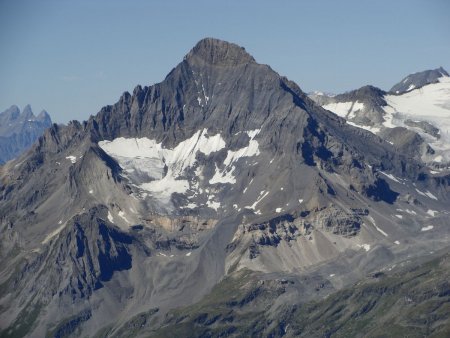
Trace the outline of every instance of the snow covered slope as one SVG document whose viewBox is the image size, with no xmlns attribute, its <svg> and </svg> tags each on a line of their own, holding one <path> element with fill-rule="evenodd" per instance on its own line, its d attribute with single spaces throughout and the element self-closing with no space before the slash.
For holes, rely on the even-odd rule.
<svg viewBox="0 0 450 338">
<path fill-rule="evenodd" d="M 444 76 L 439 78 L 439 82 L 427 85 L 421 88 L 412 90 L 406 93 L 399 95 L 386 95 L 385 99 L 388 105 L 384 107 L 386 113 L 384 126 L 390 128 L 397 126 L 410 128 L 419 133 L 431 146 L 436 152 L 436 156 L 426 158 L 435 162 L 450 162 L 450 77 Z M 417 122 L 426 122 L 439 129 L 438 135 L 431 135 L 419 127 L 404 121 L 410 121 Z"/>
<path fill-rule="evenodd" d="M 440 170 L 448 166 L 450 162 L 450 78 L 444 70 L 439 72 L 440 77 L 435 78 L 427 82 L 416 74 L 428 74 L 429 70 L 406 77 L 409 85 L 404 91 L 384 92 L 374 87 L 367 86 L 351 92 L 335 96 L 327 97 L 322 94 L 319 101 L 315 95 L 309 96 L 326 109 L 345 119 L 348 124 L 367 130 L 378 135 L 395 146 L 401 151 L 408 151 L 411 155 Z M 416 85 L 413 79 L 419 79 Z"/>
<path fill-rule="evenodd" d="M 199 130 L 191 137 L 172 148 L 166 148 L 155 140 L 147 138 L 117 138 L 112 141 L 100 141 L 99 146 L 109 155 L 117 160 L 124 172 L 123 176 L 129 179 L 138 191 L 137 198 L 145 199 L 149 196 L 154 198 L 154 203 L 160 203 L 162 208 L 173 210 L 173 206 L 171 201 L 172 193 L 187 194 L 190 200 L 184 208 L 194 209 L 200 207 L 199 203 L 195 203 L 192 199 L 203 193 L 203 189 L 199 185 L 204 186 L 208 185 L 203 174 L 205 167 L 196 160 L 199 153 L 207 157 L 225 148 L 227 144 L 220 134 L 209 135 L 206 128 Z M 246 133 L 250 139 L 248 145 L 234 151 L 228 150 L 224 163 L 224 167 L 221 171 L 216 165 L 214 174 L 209 180 L 209 185 L 219 184 L 233 184 L 237 181 L 234 174 L 236 162 L 243 158 L 259 155 L 258 142 L 253 138 L 258 134 L 259 130 L 246 131 Z M 216 210 L 220 207 L 220 203 L 210 200 L 214 197 L 211 193 L 209 198 L 205 205 Z"/>
</svg>

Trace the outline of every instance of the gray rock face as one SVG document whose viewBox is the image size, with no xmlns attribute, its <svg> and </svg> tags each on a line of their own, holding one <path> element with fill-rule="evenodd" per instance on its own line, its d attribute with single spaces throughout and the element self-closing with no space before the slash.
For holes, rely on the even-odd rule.
<svg viewBox="0 0 450 338">
<path fill-rule="evenodd" d="M 28 104 L 21 113 L 17 106 L 12 106 L 8 109 L 0 113 L 0 165 L 16 157 L 29 148 L 43 133 L 46 128 L 50 127 L 52 123 L 50 117 L 46 111 L 42 111 L 39 115 L 35 116 L 32 111 L 30 106 Z"/>
<path fill-rule="evenodd" d="M 395 85 L 390 89 L 390 93 L 397 94 L 402 94 L 411 90 L 420 88 L 428 84 L 435 83 L 443 76 L 450 76 L 442 67 L 436 69 L 419 72 L 411 74 L 406 77 L 400 82 Z"/>
<path fill-rule="evenodd" d="M 417 160 L 420 161 L 422 154 L 434 154 L 434 151 L 425 141 L 419 134 L 415 132 L 402 127 L 394 127 L 396 128 L 385 129 L 379 133 L 382 138 L 395 145 L 395 146 L 401 153 L 405 154 L 409 154 Z M 409 124 L 415 126 L 419 125 L 418 123 Z M 420 124 L 420 126 L 425 126 L 427 125 Z"/>
<path fill-rule="evenodd" d="M 186 59 L 198 58 L 207 63 L 218 66 L 236 66 L 242 64 L 255 63 L 254 58 L 246 52 L 244 48 L 232 43 L 211 38 L 206 38 L 202 40 L 187 54 Z"/>
<path fill-rule="evenodd" d="M 439 129 L 431 124 L 431 123 L 424 121 L 415 121 L 408 119 L 404 122 L 407 126 L 419 128 L 424 132 L 432 136 L 437 139 L 441 137 Z"/>
<path fill-rule="evenodd" d="M 321 104 L 322 105 L 331 103 L 348 102 L 362 103 L 365 107 L 357 113 L 352 115 L 353 106 L 346 117 L 348 120 L 360 125 L 370 126 L 374 126 L 378 125 L 384 121 L 383 115 L 385 114 L 384 110 L 380 107 L 387 105 L 384 98 L 385 92 L 378 88 L 368 85 L 356 90 L 330 97 L 328 101 Z"/>
<path fill-rule="evenodd" d="M 316 283 L 315 269 L 324 264 L 330 269 L 337 268 L 345 261 L 349 264 L 336 288 L 353 283 L 365 273 L 412 253 L 419 255 L 430 248 L 444 245 L 444 224 L 448 224 L 450 176 L 445 174 L 435 177 L 419 161 L 399 153 L 387 142 L 367 131 L 351 126 L 343 119 L 317 105 L 294 83 L 276 73 L 268 66 L 259 64 L 239 46 L 219 40 L 206 39 L 199 42 L 162 82 L 150 87 L 137 86 L 132 94 L 124 93 L 116 104 L 105 107 L 88 121 L 50 127 L 28 153 L 0 168 L 0 254 L 1 270 L 0 319 L 2 336 L 24 332 L 30 336 L 61 335 L 73 336 L 120 335 L 125 324 L 158 327 L 170 309 L 196 303 L 211 291 L 231 271 L 250 269 L 279 279 L 289 274 L 315 281 L 304 290 L 323 289 L 324 282 Z M 426 224 L 434 229 L 426 238 L 420 229 Z M 410 243 L 397 249 L 395 241 Z"/>
</svg>

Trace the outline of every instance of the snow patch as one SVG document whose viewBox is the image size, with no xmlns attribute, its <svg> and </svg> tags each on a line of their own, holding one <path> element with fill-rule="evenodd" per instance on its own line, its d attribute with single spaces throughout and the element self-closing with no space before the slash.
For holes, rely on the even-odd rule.
<svg viewBox="0 0 450 338">
<path fill-rule="evenodd" d="M 254 139 L 254 137 L 255 137 L 260 133 L 261 129 L 253 129 L 255 130 L 246 131 L 247 135 L 251 138 L 249 139 Z"/>
<path fill-rule="evenodd" d="M 393 242 L 397 245 L 400 245 L 400 242 L 397 240 Z"/>
<path fill-rule="evenodd" d="M 355 102 L 340 102 L 327 104 L 321 107 L 330 111 L 331 111 L 337 115 L 344 118 L 351 118 L 355 117 L 355 113 L 360 110 L 364 110 L 364 103 L 362 103 L 357 101 Z"/>
<path fill-rule="evenodd" d="M 112 223 L 114 223 L 114 219 L 110 211 L 108 211 L 108 215 L 107 216 L 108 220 Z"/>
<path fill-rule="evenodd" d="M 74 164 L 78 161 L 77 160 L 76 156 L 71 155 L 71 156 L 64 157 L 69 160 L 70 160 L 72 164 Z"/>
<path fill-rule="evenodd" d="M 426 194 L 418 189 L 416 187 L 415 191 L 416 189 L 416 192 L 423 196 L 426 196 Z"/>
<path fill-rule="evenodd" d="M 183 209 L 193 209 L 197 207 L 197 204 L 195 203 L 191 203 L 193 202 L 189 203 L 185 206 L 181 207 Z"/>
<path fill-rule="evenodd" d="M 232 184 L 237 183 L 233 173 L 235 169 L 234 165 L 239 159 L 243 158 L 256 156 L 260 154 L 258 142 L 254 138 L 260 131 L 260 129 L 256 129 L 246 132 L 250 139 L 248 146 L 242 148 L 235 151 L 228 150 L 226 159 L 224 161 L 224 167 L 222 170 L 217 167 L 214 176 L 210 179 L 209 184 L 228 183 Z"/>
<path fill-rule="evenodd" d="M 186 253 L 186 256 L 189 257 L 192 253 L 193 252 L 190 252 Z"/>
<path fill-rule="evenodd" d="M 214 209 L 216 211 L 217 211 L 219 207 L 220 209 L 220 205 L 221 206 L 219 202 L 214 201 L 210 200 L 208 200 L 206 204 L 208 207 Z"/>
<path fill-rule="evenodd" d="M 428 226 L 424 227 L 421 228 L 421 230 L 422 232 L 431 230 L 435 227 L 431 225 Z"/>
<path fill-rule="evenodd" d="M 143 183 L 140 187 L 143 189 L 148 191 L 157 196 L 164 201 L 169 202 L 171 197 L 173 193 L 185 193 L 189 188 L 189 181 L 181 179 L 177 179 L 175 174 L 169 170 L 167 174 L 164 178 L 146 183 Z"/>
<path fill-rule="evenodd" d="M 401 183 L 400 180 L 391 174 L 383 172 L 384 171 L 380 171 L 380 173 L 392 180 L 398 183 Z"/>
<path fill-rule="evenodd" d="M 359 245 L 358 243 L 358 247 L 363 248 L 367 253 L 371 248 L 370 244 L 363 244 Z"/>
<path fill-rule="evenodd" d="M 433 210 L 429 209 L 428 211 L 427 209 L 427 214 L 433 217 L 435 217 L 438 212 L 438 211 Z"/>
<path fill-rule="evenodd" d="M 429 191 L 427 190 L 426 192 L 420 191 L 420 190 L 416 188 L 415 190 L 421 195 L 427 197 L 431 199 L 438 200 L 438 198 Z"/>
<path fill-rule="evenodd" d="M 232 184 L 236 183 L 236 179 L 233 173 L 236 167 L 226 168 L 221 171 L 216 165 L 216 169 L 214 175 L 209 181 L 210 184 L 216 184 L 220 183 L 225 184 Z"/>
<path fill-rule="evenodd" d="M 186 140 L 181 142 L 175 148 L 164 148 L 160 142 L 146 138 L 117 138 L 112 141 L 100 141 L 99 146 L 109 155 L 115 158 L 123 169 L 128 172 L 136 172 L 136 176 L 145 177 L 144 182 L 139 185 L 140 188 L 147 191 L 153 196 L 157 197 L 164 203 L 170 203 L 170 199 L 173 193 L 185 193 L 190 187 L 189 182 L 182 177 L 186 169 L 193 166 L 196 162 L 197 153 L 200 152 L 207 156 L 224 148 L 226 144 L 220 134 L 209 136 L 205 128 L 196 132 L 193 136 Z"/>
<path fill-rule="evenodd" d="M 259 132 L 259 130 L 256 130 L 247 132 L 250 137 L 249 145 L 240 149 L 236 151 L 233 151 L 229 150 L 227 154 L 227 156 L 223 164 L 227 167 L 231 165 L 237 161 L 241 158 L 247 157 L 251 157 L 256 156 L 260 154 L 259 149 L 259 145 L 257 141 L 253 139 L 257 134 L 258 133 L 253 133 L 256 131 Z"/>
<path fill-rule="evenodd" d="M 382 230 L 382 229 L 377 226 L 375 221 L 372 216 L 367 216 L 367 217 L 371 222 L 378 232 L 379 232 L 386 237 L 388 237 L 388 234 Z"/>
<path fill-rule="evenodd" d="M 443 159 L 443 156 L 441 155 L 439 155 L 434 158 L 434 162 L 441 163 Z"/>
<path fill-rule="evenodd" d="M 264 199 L 269 193 L 269 191 L 265 192 L 264 190 L 262 191 L 261 191 L 258 199 L 250 206 L 243 207 L 247 209 L 251 209 L 255 210 L 256 205 Z"/>
<path fill-rule="evenodd" d="M 280 213 L 282 210 L 282 208 L 277 208 L 276 207 L 275 212 Z"/>
<path fill-rule="evenodd" d="M 118 213 L 119 217 L 120 217 L 126 221 L 126 222 L 130 224 L 130 222 L 126 217 L 124 212 L 123 211 L 119 211 Z"/>
<path fill-rule="evenodd" d="M 425 192 L 425 195 L 430 198 L 436 200 L 438 200 L 438 198 L 429 191 Z"/>
</svg>

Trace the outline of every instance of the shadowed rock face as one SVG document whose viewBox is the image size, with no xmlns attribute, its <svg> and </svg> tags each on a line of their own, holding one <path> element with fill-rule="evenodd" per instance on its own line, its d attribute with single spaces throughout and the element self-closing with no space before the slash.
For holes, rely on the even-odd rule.
<svg viewBox="0 0 450 338">
<path fill-rule="evenodd" d="M 36 116 L 32 112 L 31 108 L 28 104 L 21 113 L 17 106 L 12 106 L 8 109 L 0 113 L 0 165 L 16 157 L 29 148 L 43 133 L 46 128 L 50 127 L 52 123 L 50 117 L 46 111 L 43 111 Z"/>
<path fill-rule="evenodd" d="M 440 228 L 447 220 L 449 178 L 445 174 L 436 179 L 417 161 L 394 151 L 391 145 L 373 134 L 346 124 L 345 120 L 318 106 L 304 94 L 296 84 L 279 75 L 268 66 L 259 64 L 240 46 L 215 39 L 204 39 L 198 43 L 161 83 L 148 87 L 137 86 L 132 93 L 124 93 L 114 105 L 106 106 L 88 121 L 50 127 L 28 153 L 0 168 L 1 294 L 0 305 L 10 311 L 0 313 L 3 332 L 15 332 L 26 327 L 28 333 L 38 336 L 58 332 L 84 336 L 97 334 L 100 322 L 106 334 L 119 334 L 123 323 L 148 322 L 159 325 L 168 310 L 199 302 L 226 274 L 246 269 L 262 272 L 262 279 L 284 278 L 287 274 L 303 273 L 309 290 L 338 288 L 356 281 L 370 271 L 412 252 L 406 246 L 396 252 L 395 240 L 421 242 L 420 249 L 413 250 L 416 255 L 441 244 Z M 320 265 L 329 276 L 335 268 L 343 272 L 339 283 L 333 286 L 314 275 Z M 271 282 L 258 293 L 245 299 L 243 305 L 260 295 L 280 294 L 279 282 Z M 419 238 L 424 221 L 436 229 L 422 242 Z M 431 220 L 429 210 L 439 214 Z M 43 309 L 35 313 L 24 309 Z M 267 306 L 262 299 L 258 306 Z"/>
</svg>

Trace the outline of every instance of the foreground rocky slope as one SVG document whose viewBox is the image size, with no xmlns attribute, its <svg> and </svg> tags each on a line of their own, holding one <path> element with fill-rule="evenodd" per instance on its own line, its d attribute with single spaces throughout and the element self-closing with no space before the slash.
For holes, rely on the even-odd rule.
<svg viewBox="0 0 450 338">
<path fill-rule="evenodd" d="M 392 265 L 389 269 L 375 272 L 356 284 L 333 293 L 329 291 L 334 279 L 326 282 L 303 279 L 296 279 L 289 275 L 285 279 L 267 280 L 247 270 L 242 270 L 230 275 L 218 284 L 209 295 L 193 306 L 171 311 L 166 317 L 163 325 L 155 330 L 152 326 L 153 313 L 141 314 L 127 323 L 116 334 L 121 337 L 125 331 L 131 338 L 135 333 L 144 331 L 146 337 L 198 337 L 202 336 L 217 337 L 258 337 L 262 336 L 281 337 L 375 337 L 383 336 L 396 337 L 404 336 L 413 337 L 447 337 L 450 333 L 450 324 L 447 319 L 450 310 L 449 259 L 448 249 L 436 254 L 429 255 L 418 262 L 405 261 L 396 266 Z M 309 290 L 315 299 L 302 301 L 299 293 L 307 291 L 302 288 L 306 281 L 314 286 Z M 107 331 L 101 335 L 115 334 Z"/>
<path fill-rule="evenodd" d="M 17 106 L 12 106 L 8 109 L 0 113 L 0 165 L 16 157 L 29 148 L 43 133 L 46 128 L 50 127 L 52 123 L 50 117 L 46 111 L 43 111 L 36 116 L 32 112 L 31 108 L 28 104 L 21 113 Z"/>
<path fill-rule="evenodd" d="M 97 115 L 82 123 L 74 121 L 67 126 L 53 125 L 26 155 L 0 168 L 1 261 L 0 280 L 0 321 L 3 336 L 124 336 L 127 330 L 153 329 L 165 325 L 169 311 L 198 303 L 219 283 L 246 274 L 263 281 L 267 280 L 255 308 L 263 312 L 267 304 L 274 305 L 288 275 L 296 279 L 296 302 L 308 295 L 315 299 L 314 289 L 327 294 L 353 284 L 368 274 L 411 256 L 415 257 L 448 245 L 450 176 L 444 172 L 434 174 L 418 160 L 400 153 L 389 143 L 369 132 L 350 125 L 343 119 L 317 105 L 294 83 L 280 76 L 268 66 L 259 64 L 241 47 L 216 39 L 204 39 L 198 43 L 161 83 L 148 87 L 137 86 L 132 93 L 124 93 L 116 104 L 104 107 Z"/>
</svg>

